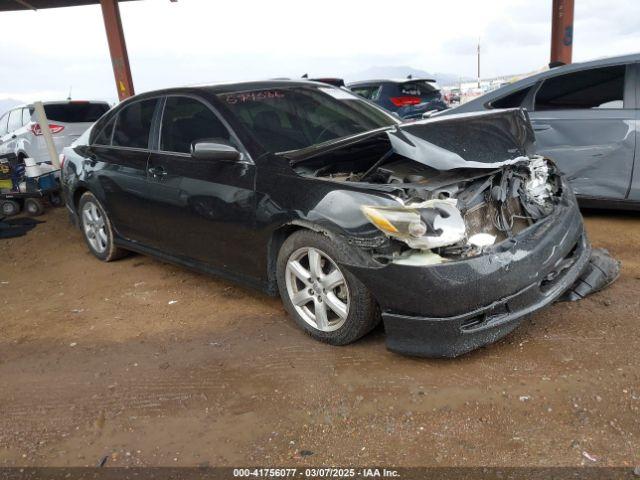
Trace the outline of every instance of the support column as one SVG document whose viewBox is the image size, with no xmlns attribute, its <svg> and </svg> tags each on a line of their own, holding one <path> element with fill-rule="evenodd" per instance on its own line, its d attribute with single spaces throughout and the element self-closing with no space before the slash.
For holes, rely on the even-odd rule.
<svg viewBox="0 0 640 480">
<path fill-rule="evenodd" d="M 574 0 L 553 0 L 552 13 L 552 31 L 551 46 L 550 65 L 561 63 L 568 64 L 572 63 L 573 28 L 574 16 Z"/>
<path fill-rule="evenodd" d="M 123 100 L 134 95 L 134 89 L 127 51 L 120 14 L 118 0 L 100 0 L 107 37 L 114 73 L 119 100 Z"/>
</svg>

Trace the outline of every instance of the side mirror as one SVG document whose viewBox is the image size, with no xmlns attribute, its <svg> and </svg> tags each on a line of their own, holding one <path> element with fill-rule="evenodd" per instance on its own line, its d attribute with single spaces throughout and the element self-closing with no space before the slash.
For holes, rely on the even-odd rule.
<svg viewBox="0 0 640 480">
<path fill-rule="evenodd" d="M 226 140 L 217 138 L 210 139 L 204 139 L 193 143 L 191 147 L 191 154 L 193 158 L 203 160 L 218 160 L 237 161 L 241 159 L 242 155 L 239 151 Z"/>
</svg>

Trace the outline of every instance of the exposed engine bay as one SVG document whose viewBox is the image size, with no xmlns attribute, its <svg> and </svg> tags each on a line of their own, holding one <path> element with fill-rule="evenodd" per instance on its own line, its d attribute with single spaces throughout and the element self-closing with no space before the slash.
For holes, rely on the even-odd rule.
<svg viewBox="0 0 640 480">
<path fill-rule="evenodd" d="M 440 172 L 408 160 L 395 159 L 360 172 L 335 172 L 322 168 L 311 171 L 304 168 L 301 173 L 327 180 L 342 182 L 364 182 L 392 187 L 401 208 L 363 207 L 363 213 L 390 238 L 400 240 L 412 250 L 423 251 L 420 262 L 425 262 L 424 251 L 428 249 L 443 259 L 477 255 L 486 247 L 494 245 L 512 237 L 538 220 L 550 214 L 561 192 L 561 184 L 554 165 L 541 156 L 520 157 L 516 163 L 491 171 L 456 171 Z M 392 253 L 394 257 L 411 255 L 401 249 Z M 440 263 L 439 259 L 431 255 L 430 261 Z M 406 224 L 406 232 L 401 231 Z"/>
<path fill-rule="evenodd" d="M 393 131 L 379 132 L 327 150 L 304 155 L 290 162 L 298 174 L 323 180 L 350 183 L 388 192 L 398 202 L 397 206 L 361 206 L 363 215 L 390 239 L 385 248 L 376 249 L 373 256 L 382 261 L 422 265 L 478 255 L 487 248 L 511 238 L 537 221 L 549 215 L 562 194 L 560 175 L 552 161 L 532 153 L 533 134 L 523 112 L 512 111 L 498 116 L 493 114 L 490 122 L 478 116 L 464 122 L 465 137 L 451 127 L 451 123 L 412 124 Z"/>
</svg>

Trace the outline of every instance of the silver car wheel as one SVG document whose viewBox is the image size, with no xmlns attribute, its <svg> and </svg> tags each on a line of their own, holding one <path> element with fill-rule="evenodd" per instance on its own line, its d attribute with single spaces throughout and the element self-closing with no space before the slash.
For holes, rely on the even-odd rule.
<svg viewBox="0 0 640 480">
<path fill-rule="evenodd" d="M 344 325 L 349 312 L 350 296 L 345 277 L 332 259 L 318 248 L 304 247 L 293 252 L 287 261 L 285 278 L 287 291 L 290 300 L 296 311 L 307 324 L 316 329 L 325 332 L 335 331 Z"/>
<path fill-rule="evenodd" d="M 82 217 L 83 229 L 88 242 L 98 253 L 103 253 L 107 250 L 108 238 L 104 218 L 100 210 L 93 201 L 86 202 L 82 208 Z"/>
</svg>

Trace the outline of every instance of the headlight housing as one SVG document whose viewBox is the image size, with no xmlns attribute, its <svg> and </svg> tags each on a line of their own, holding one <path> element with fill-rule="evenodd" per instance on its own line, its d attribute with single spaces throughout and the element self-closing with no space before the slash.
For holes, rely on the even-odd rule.
<svg viewBox="0 0 640 480">
<path fill-rule="evenodd" d="M 380 230 L 391 237 L 401 240 L 413 249 L 430 249 L 457 244 L 466 238 L 466 226 L 460 211 L 456 206 L 456 200 L 450 199 L 441 200 L 435 199 L 420 203 L 397 207 L 375 206 L 362 206 L 361 210 L 367 219 Z"/>
</svg>

